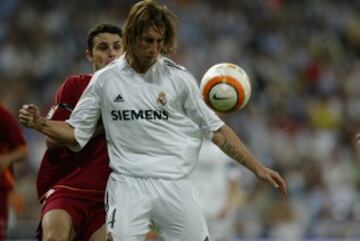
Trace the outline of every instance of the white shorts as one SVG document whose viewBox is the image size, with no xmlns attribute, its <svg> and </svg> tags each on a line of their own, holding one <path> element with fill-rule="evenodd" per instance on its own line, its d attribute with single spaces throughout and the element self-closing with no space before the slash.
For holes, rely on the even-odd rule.
<svg viewBox="0 0 360 241">
<path fill-rule="evenodd" d="M 196 189 L 187 179 L 175 180 L 170 180 L 147 178 L 140 178 L 116 174 L 112 174 L 109 179 L 107 186 L 107 192 L 105 196 L 106 213 L 106 223 L 108 235 L 108 240 L 125 241 L 143 241 L 147 232 L 150 231 L 150 225 L 153 224 L 164 241 L 209 241 L 209 234 L 205 219 L 200 206 L 196 198 Z"/>
</svg>

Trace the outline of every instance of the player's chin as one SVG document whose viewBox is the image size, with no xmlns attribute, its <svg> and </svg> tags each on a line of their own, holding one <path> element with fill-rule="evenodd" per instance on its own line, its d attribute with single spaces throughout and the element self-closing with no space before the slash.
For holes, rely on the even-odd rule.
<svg viewBox="0 0 360 241">
<path fill-rule="evenodd" d="M 106 61 L 105 62 L 103 66 L 101 67 L 104 67 L 111 63 L 111 62 L 115 60 L 115 57 L 114 59 L 110 59 Z"/>
<path fill-rule="evenodd" d="M 156 62 L 156 57 L 154 56 L 147 56 L 144 58 L 144 62 L 149 63 L 147 64 L 152 64 Z"/>
</svg>

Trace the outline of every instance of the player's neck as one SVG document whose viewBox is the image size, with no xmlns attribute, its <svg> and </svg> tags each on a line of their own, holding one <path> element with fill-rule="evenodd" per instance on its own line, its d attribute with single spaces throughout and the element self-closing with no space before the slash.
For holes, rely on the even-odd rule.
<svg viewBox="0 0 360 241">
<path fill-rule="evenodd" d="M 151 68 L 154 63 L 150 65 L 145 65 L 140 62 L 142 61 L 138 61 L 140 60 L 134 56 L 127 54 L 126 57 L 128 63 L 135 71 L 136 72 L 140 74 L 144 74 L 145 73 Z"/>
</svg>

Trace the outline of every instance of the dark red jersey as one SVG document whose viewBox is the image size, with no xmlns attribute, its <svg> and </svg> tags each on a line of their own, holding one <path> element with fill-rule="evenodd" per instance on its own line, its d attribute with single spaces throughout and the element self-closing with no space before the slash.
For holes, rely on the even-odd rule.
<svg viewBox="0 0 360 241">
<path fill-rule="evenodd" d="M 10 151 L 12 151 L 22 146 L 26 145 L 20 128 L 17 122 L 11 113 L 2 106 L 0 104 L 0 155 Z M 12 167 L 10 167 L 1 172 L 0 173 L 0 191 L 7 191 L 11 189 L 14 183 Z"/>
<path fill-rule="evenodd" d="M 61 187 L 75 190 L 77 189 L 100 192 L 104 192 L 110 171 L 105 136 L 101 135 L 91 139 L 85 147 L 81 151 L 76 153 L 65 147 L 53 149 L 47 149 L 43 157 L 37 179 L 37 188 L 38 198 L 41 200 L 43 196 L 50 188 L 57 187 Z M 55 98 L 55 104 L 48 114 L 48 118 L 55 120 L 65 120 L 69 118 L 71 111 L 75 106 L 92 77 L 91 75 L 78 75 L 67 78 L 57 92 Z"/>
</svg>

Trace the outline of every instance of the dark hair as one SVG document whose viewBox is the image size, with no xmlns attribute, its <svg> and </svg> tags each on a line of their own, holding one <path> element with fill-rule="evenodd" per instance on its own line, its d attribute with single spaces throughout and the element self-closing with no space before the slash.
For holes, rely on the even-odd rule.
<svg viewBox="0 0 360 241">
<path fill-rule="evenodd" d="M 93 47 L 93 40 L 98 34 L 105 33 L 117 34 L 121 39 L 123 36 L 123 34 L 121 28 L 117 26 L 112 24 L 105 23 L 103 24 L 99 24 L 95 26 L 88 32 L 87 45 L 87 49 L 91 51 Z"/>
<path fill-rule="evenodd" d="M 164 5 L 154 0 L 144 0 L 135 4 L 131 9 L 126 21 L 126 24 L 124 30 L 124 39 L 123 43 L 125 52 L 130 55 L 134 54 L 132 50 L 136 42 L 146 28 L 151 27 L 160 28 L 164 28 L 164 44 L 160 52 L 163 54 L 170 54 L 175 49 L 176 41 L 176 35 L 178 20 L 177 16 L 170 10 Z"/>
</svg>

